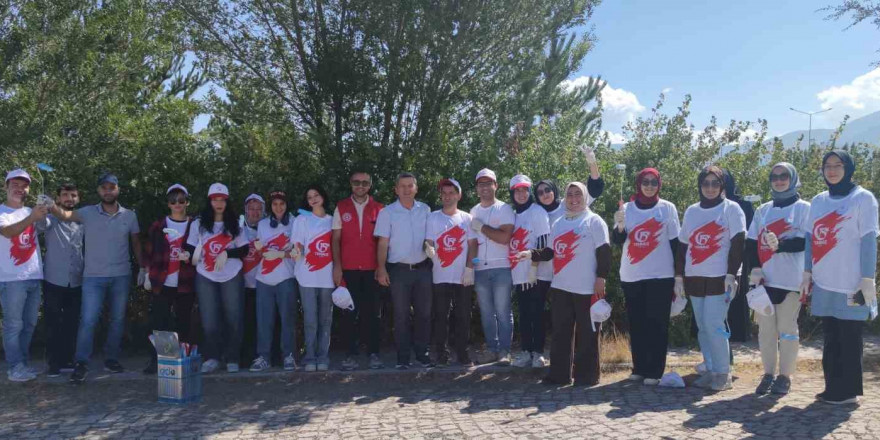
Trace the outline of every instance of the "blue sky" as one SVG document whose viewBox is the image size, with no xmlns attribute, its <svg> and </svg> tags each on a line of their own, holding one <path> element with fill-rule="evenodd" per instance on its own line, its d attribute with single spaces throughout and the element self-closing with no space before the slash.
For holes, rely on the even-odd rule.
<svg viewBox="0 0 880 440">
<path fill-rule="evenodd" d="M 598 40 L 596 47 L 586 58 L 580 71 L 572 77 L 601 75 L 608 83 L 604 129 L 619 133 L 619 128 L 626 119 L 643 114 L 655 103 L 661 91 L 668 90 L 666 110 L 673 112 L 687 92 L 693 96 L 691 120 L 698 130 L 708 124 L 712 114 L 721 121 L 767 119 L 771 136 L 807 128 L 808 116 L 791 112 L 789 106 L 809 112 L 833 106 L 833 111 L 813 117 L 813 128 L 834 128 L 845 113 L 857 117 L 880 109 L 880 69 L 874 70 L 870 64 L 880 59 L 880 30 L 867 23 L 845 30 L 847 22 L 824 21 L 825 13 L 815 10 L 843 0 L 701 1 L 687 0 L 607 0 L 596 9 L 591 23 Z"/>
</svg>

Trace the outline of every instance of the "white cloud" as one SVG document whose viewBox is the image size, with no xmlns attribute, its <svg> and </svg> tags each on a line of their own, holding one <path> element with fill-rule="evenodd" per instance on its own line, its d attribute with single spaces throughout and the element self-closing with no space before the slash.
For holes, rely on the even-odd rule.
<svg viewBox="0 0 880 440">
<path fill-rule="evenodd" d="M 602 123 L 605 128 L 615 131 L 619 131 L 621 127 L 628 122 L 633 120 L 647 109 L 639 101 L 637 96 L 632 92 L 624 89 L 620 89 L 612 87 L 606 83 L 606 85 L 602 92 L 603 112 Z M 587 76 L 582 76 L 571 80 L 563 81 L 559 86 L 565 89 L 570 90 L 576 87 L 587 85 L 591 78 Z"/>
<path fill-rule="evenodd" d="M 857 77 L 848 84 L 827 88 L 816 95 L 822 109 L 834 108 L 828 114 L 814 117 L 814 124 L 817 117 L 825 117 L 835 120 L 842 119 L 844 114 L 849 114 L 853 119 L 880 110 L 880 67 L 862 75 Z"/>
<path fill-rule="evenodd" d="M 607 135 L 609 140 L 611 144 L 623 144 L 627 142 L 627 140 L 622 134 L 609 131 L 604 131 L 603 129 L 603 133 Z"/>
<path fill-rule="evenodd" d="M 671 93 L 674 89 L 670 87 L 665 87 L 667 88 L 662 89 L 662 93 L 665 95 Z"/>
</svg>

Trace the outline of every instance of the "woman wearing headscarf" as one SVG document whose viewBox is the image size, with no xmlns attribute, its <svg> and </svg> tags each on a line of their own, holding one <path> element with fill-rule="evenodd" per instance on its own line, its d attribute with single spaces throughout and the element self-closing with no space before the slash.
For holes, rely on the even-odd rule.
<svg viewBox="0 0 880 440">
<path fill-rule="evenodd" d="M 620 273 L 621 285 L 624 292 L 630 328 L 630 340 L 633 368 L 629 381 L 641 381 L 647 385 L 657 385 L 664 372 L 668 343 L 668 328 L 674 283 L 674 254 L 678 250 L 680 227 L 677 209 L 671 202 L 660 198 L 661 180 L 660 174 L 655 168 L 645 168 L 637 174 L 635 181 L 635 194 L 615 213 L 611 239 L 615 244 L 623 245 Z"/>
<path fill-rule="evenodd" d="M 704 359 L 706 370 L 693 385 L 718 390 L 730 389 L 732 385 L 730 380 L 729 333 L 725 322 L 730 301 L 735 297 L 737 288 L 736 275 L 741 263 L 746 225 L 745 217 L 739 205 L 725 198 L 723 172 L 717 166 L 707 166 L 698 174 L 698 186 L 700 201 L 688 207 L 685 213 L 679 238 L 679 251 L 676 255 L 674 291 L 679 297 L 685 293 L 690 297 L 698 329 L 698 340 Z"/>
<path fill-rule="evenodd" d="M 863 392 L 862 378 L 863 330 L 865 319 L 877 317 L 876 275 L 878 222 L 878 204 L 874 195 L 851 180 L 856 166 L 848 152 L 834 150 L 825 154 L 822 163 L 822 174 L 829 189 L 812 198 L 809 223 L 810 229 L 807 233 L 801 296 L 812 295 L 812 315 L 822 317 L 824 334 L 823 363 L 825 390 L 816 396 L 818 400 L 832 404 L 855 403 Z"/>
<path fill-rule="evenodd" d="M 553 277 L 550 293 L 553 298 L 551 309 L 553 323 L 549 373 L 542 383 L 549 384 L 569 385 L 573 376 L 575 385 L 590 386 L 598 384 L 600 375 L 599 352 L 599 332 L 593 329 L 590 312 L 592 304 L 605 297 L 605 282 L 610 266 L 610 250 L 607 226 L 600 216 L 589 210 L 587 187 L 578 181 L 567 185 L 565 193 L 565 215 L 552 225 L 549 246 L 532 252 L 532 261 L 552 261 Z"/>
<path fill-rule="evenodd" d="M 756 390 L 756 394 L 786 394 L 790 391 L 791 378 L 795 371 L 799 344 L 797 320 L 801 304 L 799 300 L 799 285 L 802 278 L 805 243 L 804 238 L 809 231 L 809 219 L 810 203 L 799 199 L 798 188 L 800 184 L 795 167 L 788 162 L 780 162 L 772 167 L 769 178 L 772 200 L 760 206 L 748 231 L 746 245 L 747 256 L 755 265 L 750 274 L 749 285 L 754 286 L 762 283 L 774 307 L 774 313 L 769 316 L 756 313 L 759 325 L 759 343 L 764 371 L 762 379 Z M 778 364 L 780 374 L 774 378 Z"/>
</svg>

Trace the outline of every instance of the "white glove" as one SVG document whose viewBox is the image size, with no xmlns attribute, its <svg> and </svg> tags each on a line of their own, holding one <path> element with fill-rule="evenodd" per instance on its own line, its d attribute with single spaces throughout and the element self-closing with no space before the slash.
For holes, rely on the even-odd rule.
<svg viewBox="0 0 880 440">
<path fill-rule="evenodd" d="M 190 253 L 184 250 L 181 250 L 178 254 L 178 261 L 182 261 L 184 262 L 189 260 L 191 255 L 190 254 Z"/>
<path fill-rule="evenodd" d="M 53 199 L 47 195 L 43 194 L 41 194 L 37 196 L 37 200 L 36 204 L 39 206 L 44 206 L 48 209 L 51 209 L 55 204 Z"/>
<path fill-rule="evenodd" d="M 528 284 L 533 285 L 537 284 L 537 278 L 538 266 L 534 264 L 533 263 L 530 267 L 528 275 Z"/>
<path fill-rule="evenodd" d="M 756 286 L 760 284 L 763 279 L 763 273 L 761 268 L 756 267 L 751 270 L 749 278 L 749 284 L 752 286 Z"/>
<path fill-rule="evenodd" d="M 137 277 L 137 285 L 139 286 L 143 286 L 146 278 L 146 271 L 144 268 L 140 268 Z"/>
<path fill-rule="evenodd" d="M 619 231 L 623 231 L 625 228 L 625 213 L 623 209 L 623 205 L 621 205 L 620 209 L 614 213 L 614 227 Z"/>
<path fill-rule="evenodd" d="M 258 251 L 262 250 L 263 246 L 263 245 L 260 240 L 255 240 L 254 243 L 254 248 Z"/>
<path fill-rule="evenodd" d="M 164 234 L 168 235 L 171 239 L 175 239 L 179 237 L 180 233 L 175 229 L 171 228 L 164 228 L 163 231 Z"/>
<path fill-rule="evenodd" d="M 518 252 L 515 256 L 516 261 L 520 261 L 530 260 L 531 258 L 531 251 L 520 251 L 522 252 Z"/>
<path fill-rule="evenodd" d="M 147 276 L 144 281 L 143 286 L 144 289 L 148 291 L 152 291 L 152 287 L 151 282 L 149 278 L 149 276 Z"/>
<path fill-rule="evenodd" d="M 192 256 L 191 263 L 193 266 L 198 265 L 198 264 L 200 260 L 201 254 L 203 251 L 203 245 L 201 240 L 200 238 L 198 245 L 195 247 L 194 252 Z"/>
<path fill-rule="evenodd" d="M 485 224 L 476 218 L 472 218 L 471 221 L 470 226 L 471 224 L 471 229 L 479 233 L 484 225 Z"/>
<path fill-rule="evenodd" d="M 811 295 L 811 282 L 812 284 L 811 272 L 805 271 L 802 276 L 802 282 L 800 286 L 800 291 L 802 300 Z"/>
<path fill-rule="evenodd" d="M 474 283 L 474 269 L 469 267 L 465 267 L 464 272 L 462 278 L 462 284 L 465 286 L 472 286 Z"/>
<path fill-rule="evenodd" d="M 593 165 L 597 163 L 597 160 L 594 151 L 590 148 L 585 146 L 584 150 L 584 154 L 586 161 L 589 165 Z"/>
<path fill-rule="evenodd" d="M 436 254 L 436 250 L 435 249 L 431 244 L 426 241 L 425 240 L 423 247 L 424 247 L 424 251 L 427 257 L 433 259 Z"/>
<path fill-rule="evenodd" d="M 685 291 L 683 281 L 683 277 L 679 276 L 675 276 L 674 281 L 674 292 L 676 296 L 680 298 L 684 298 L 685 296 Z"/>
<path fill-rule="evenodd" d="M 284 258 L 285 254 L 285 252 L 277 250 L 270 250 L 263 253 L 263 259 L 267 261 L 270 261 L 279 259 Z"/>
<path fill-rule="evenodd" d="M 725 292 L 729 293 L 729 301 L 733 301 L 736 296 L 737 290 L 737 284 L 735 275 L 729 274 L 725 275 L 724 286 Z"/>
<path fill-rule="evenodd" d="M 218 272 L 222 271 L 223 267 L 225 267 L 226 261 L 227 263 L 228 255 L 225 250 L 219 253 L 216 258 L 214 266 L 214 272 Z"/>
<path fill-rule="evenodd" d="M 764 236 L 764 241 L 767 246 L 775 253 L 778 249 L 779 245 L 779 241 L 777 235 L 772 232 L 768 231 L 763 234 Z"/>
<path fill-rule="evenodd" d="M 871 278 L 862 278 L 859 286 L 861 291 L 864 296 L 865 300 L 865 304 L 870 307 L 872 304 L 876 304 L 877 299 L 876 284 L 875 279 Z"/>
<path fill-rule="evenodd" d="M 299 260 L 302 256 L 302 254 L 299 248 L 295 246 L 290 250 L 290 257 L 296 261 L 300 261 Z"/>
</svg>

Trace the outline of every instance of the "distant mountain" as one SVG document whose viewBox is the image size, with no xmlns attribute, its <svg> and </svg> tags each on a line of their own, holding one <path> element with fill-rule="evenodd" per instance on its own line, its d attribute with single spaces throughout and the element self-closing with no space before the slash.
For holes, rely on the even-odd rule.
<svg viewBox="0 0 880 440">
<path fill-rule="evenodd" d="M 864 143 L 876 145 L 880 145 L 880 111 L 849 121 L 836 145 L 841 145 L 849 143 Z M 799 130 L 780 136 L 780 138 L 786 147 L 793 147 L 800 136 L 803 136 L 802 144 L 806 145 L 807 130 Z M 812 129 L 812 137 L 816 143 L 821 144 L 827 143 L 834 132 L 832 129 Z"/>
</svg>

